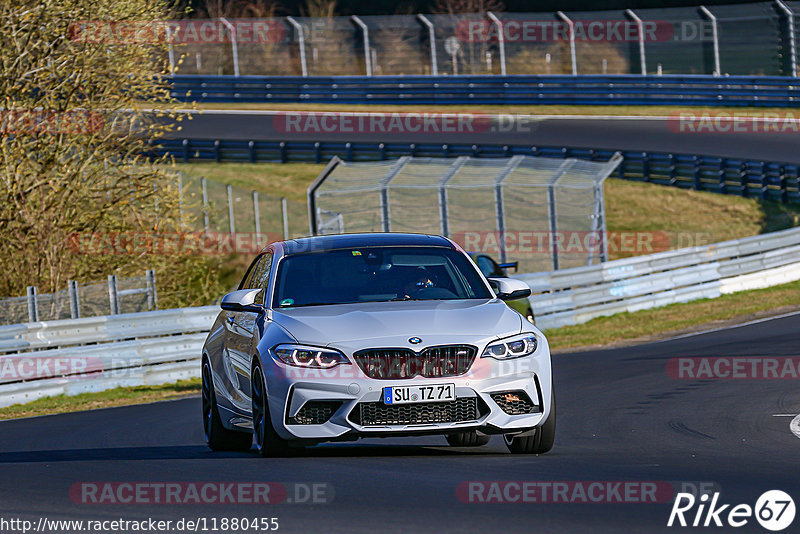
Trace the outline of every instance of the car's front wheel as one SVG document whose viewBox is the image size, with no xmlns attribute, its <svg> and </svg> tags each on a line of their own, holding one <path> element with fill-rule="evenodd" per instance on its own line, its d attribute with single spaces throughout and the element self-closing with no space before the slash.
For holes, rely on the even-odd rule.
<svg viewBox="0 0 800 534">
<path fill-rule="evenodd" d="M 551 397 L 550 412 L 548 417 L 543 424 L 536 428 L 531 435 L 521 436 L 516 436 L 509 434 L 504 434 L 504 440 L 508 448 L 512 453 L 523 454 L 544 454 L 553 448 L 556 426 L 556 408 L 554 391 L 551 386 Z"/>
<path fill-rule="evenodd" d="M 490 437 L 485 435 L 479 434 L 476 431 L 472 430 L 470 431 L 464 431 L 446 435 L 446 438 L 449 445 L 456 447 L 474 447 L 486 445 L 489 441 Z"/>
<path fill-rule="evenodd" d="M 259 363 L 254 366 L 251 377 L 252 391 L 252 411 L 254 432 L 256 447 L 260 455 L 264 457 L 271 457 L 285 455 L 288 450 L 288 443 L 277 434 L 272 425 L 269 409 L 269 404 L 264 373 Z"/>
<path fill-rule="evenodd" d="M 252 435 L 248 432 L 240 432 L 227 429 L 223 426 L 218 410 L 210 365 L 208 361 L 204 359 L 202 367 L 202 385 L 201 390 L 204 431 L 209 448 L 215 451 L 245 451 L 250 449 L 252 444 Z"/>
</svg>

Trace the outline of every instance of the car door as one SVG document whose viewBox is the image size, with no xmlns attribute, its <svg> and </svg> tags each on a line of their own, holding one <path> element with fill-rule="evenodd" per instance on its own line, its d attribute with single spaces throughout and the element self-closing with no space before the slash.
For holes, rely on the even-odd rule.
<svg viewBox="0 0 800 534">
<path fill-rule="evenodd" d="M 253 349 L 258 340 L 253 338 L 259 336 L 258 321 L 264 312 L 231 312 L 227 352 L 231 382 L 236 391 L 237 403 L 242 402 L 241 407 L 246 410 L 250 410 L 250 368 Z M 255 304 L 264 305 L 268 286 L 273 257 L 272 252 L 266 252 L 260 256 L 251 276 L 245 280 L 246 285 L 240 289 L 263 289 L 255 298 Z"/>
</svg>

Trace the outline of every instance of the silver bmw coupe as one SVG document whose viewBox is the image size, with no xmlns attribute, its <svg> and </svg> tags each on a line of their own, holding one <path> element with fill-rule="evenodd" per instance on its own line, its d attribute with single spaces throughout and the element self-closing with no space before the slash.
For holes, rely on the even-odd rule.
<svg viewBox="0 0 800 534">
<path fill-rule="evenodd" d="M 322 236 L 271 243 L 254 260 L 237 289 L 222 298 L 220 312 L 204 345 L 202 357 L 202 403 L 204 431 L 212 450 L 248 450 L 254 441 L 261 456 L 286 455 L 293 447 L 370 437 L 443 434 L 450 445 L 461 447 L 485 445 L 492 434 L 501 434 L 510 452 L 543 454 L 552 448 L 557 421 L 548 343 L 542 332 L 503 301 L 527 297 L 531 291 L 524 282 L 508 278 L 485 278 L 460 246 L 441 236 L 389 233 Z"/>
</svg>

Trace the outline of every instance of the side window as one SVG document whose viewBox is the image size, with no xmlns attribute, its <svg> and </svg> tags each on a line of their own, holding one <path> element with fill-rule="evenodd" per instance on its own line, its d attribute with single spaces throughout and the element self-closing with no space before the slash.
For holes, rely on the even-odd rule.
<svg viewBox="0 0 800 534">
<path fill-rule="evenodd" d="M 272 252 L 266 252 L 260 260 L 252 281 L 252 288 L 261 288 L 265 289 L 256 298 L 255 302 L 262 305 L 264 304 L 267 290 L 269 284 L 269 280 L 273 257 Z"/>
<path fill-rule="evenodd" d="M 485 256 L 479 256 L 476 258 L 476 262 L 480 270 L 485 277 L 490 277 L 494 275 L 495 269 L 493 261 L 489 258 Z"/>
<path fill-rule="evenodd" d="M 263 259 L 263 255 L 254 260 L 241 282 L 238 289 L 248 289 L 252 287 L 252 281 L 262 259 Z"/>
</svg>

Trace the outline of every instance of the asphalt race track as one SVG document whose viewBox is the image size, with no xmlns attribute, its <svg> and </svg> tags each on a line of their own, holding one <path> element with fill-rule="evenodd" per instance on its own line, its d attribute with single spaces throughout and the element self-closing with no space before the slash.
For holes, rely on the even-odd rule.
<svg viewBox="0 0 800 534">
<path fill-rule="evenodd" d="M 800 137 L 800 122 L 786 121 L 774 123 L 770 132 L 761 121 L 737 126 L 726 119 L 717 122 L 687 121 L 683 124 L 675 117 L 588 117 L 503 115 L 490 120 L 478 118 L 474 128 L 458 128 L 453 132 L 410 132 L 374 133 L 369 127 L 354 131 L 338 131 L 336 123 L 328 123 L 329 128 L 309 126 L 306 122 L 291 122 L 292 112 L 206 110 L 201 113 L 191 112 L 192 119 L 180 121 L 181 131 L 175 132 L 170 137 L 197 139 L 330 142 L 441 143 L 509 144 L 539 146 L 564 146 L 584 148 L 669 152 L 792 163 L 800 163 L 800 153 L 797 149 L 797 141 Z"/>
<path fill-rule="evenodd" d="M 734 328 L 640 346 L 553 356 L 559 416 L 555 450 L 538 457 L 510 455 L 498 437 L 480 449 L 452 449 L 439 437 L 374 440 L 314 447 L 289 458 L 261 459 L 253 453 L 212 453 L 203 445 L 199 398 L 137 406 L 0 422 L 0 517 L 114 519 L 202 517 L 278 517 L 282 532 L 646 532 L 691 530 L 666 527 L 671 503 L 471 503 L 458 500 L 457 487 L 466 481 L 653 481 L 672 485 L 710 483 L 724 503 L 752 505 L 765 490 L 780 489 L 799 498 L 798 458 L 800 439 L 789 430 L 793 416 L 800 413 L 800 391 L 797 380 L 676 380 L 667 373 L 667 360 L 677 357 L 797 357 L 800 344 L 800 314 Z M 224 505 L 84 504 L 71 501 L 69 487 L 84 481 L 144 482 L 207 481 L 279 482 L 292 489 L 294 483 L 325 483 L 332 502 L 321 504 Z M 752 519 L 740 531 L 766 532 Z"/>
</svg>

